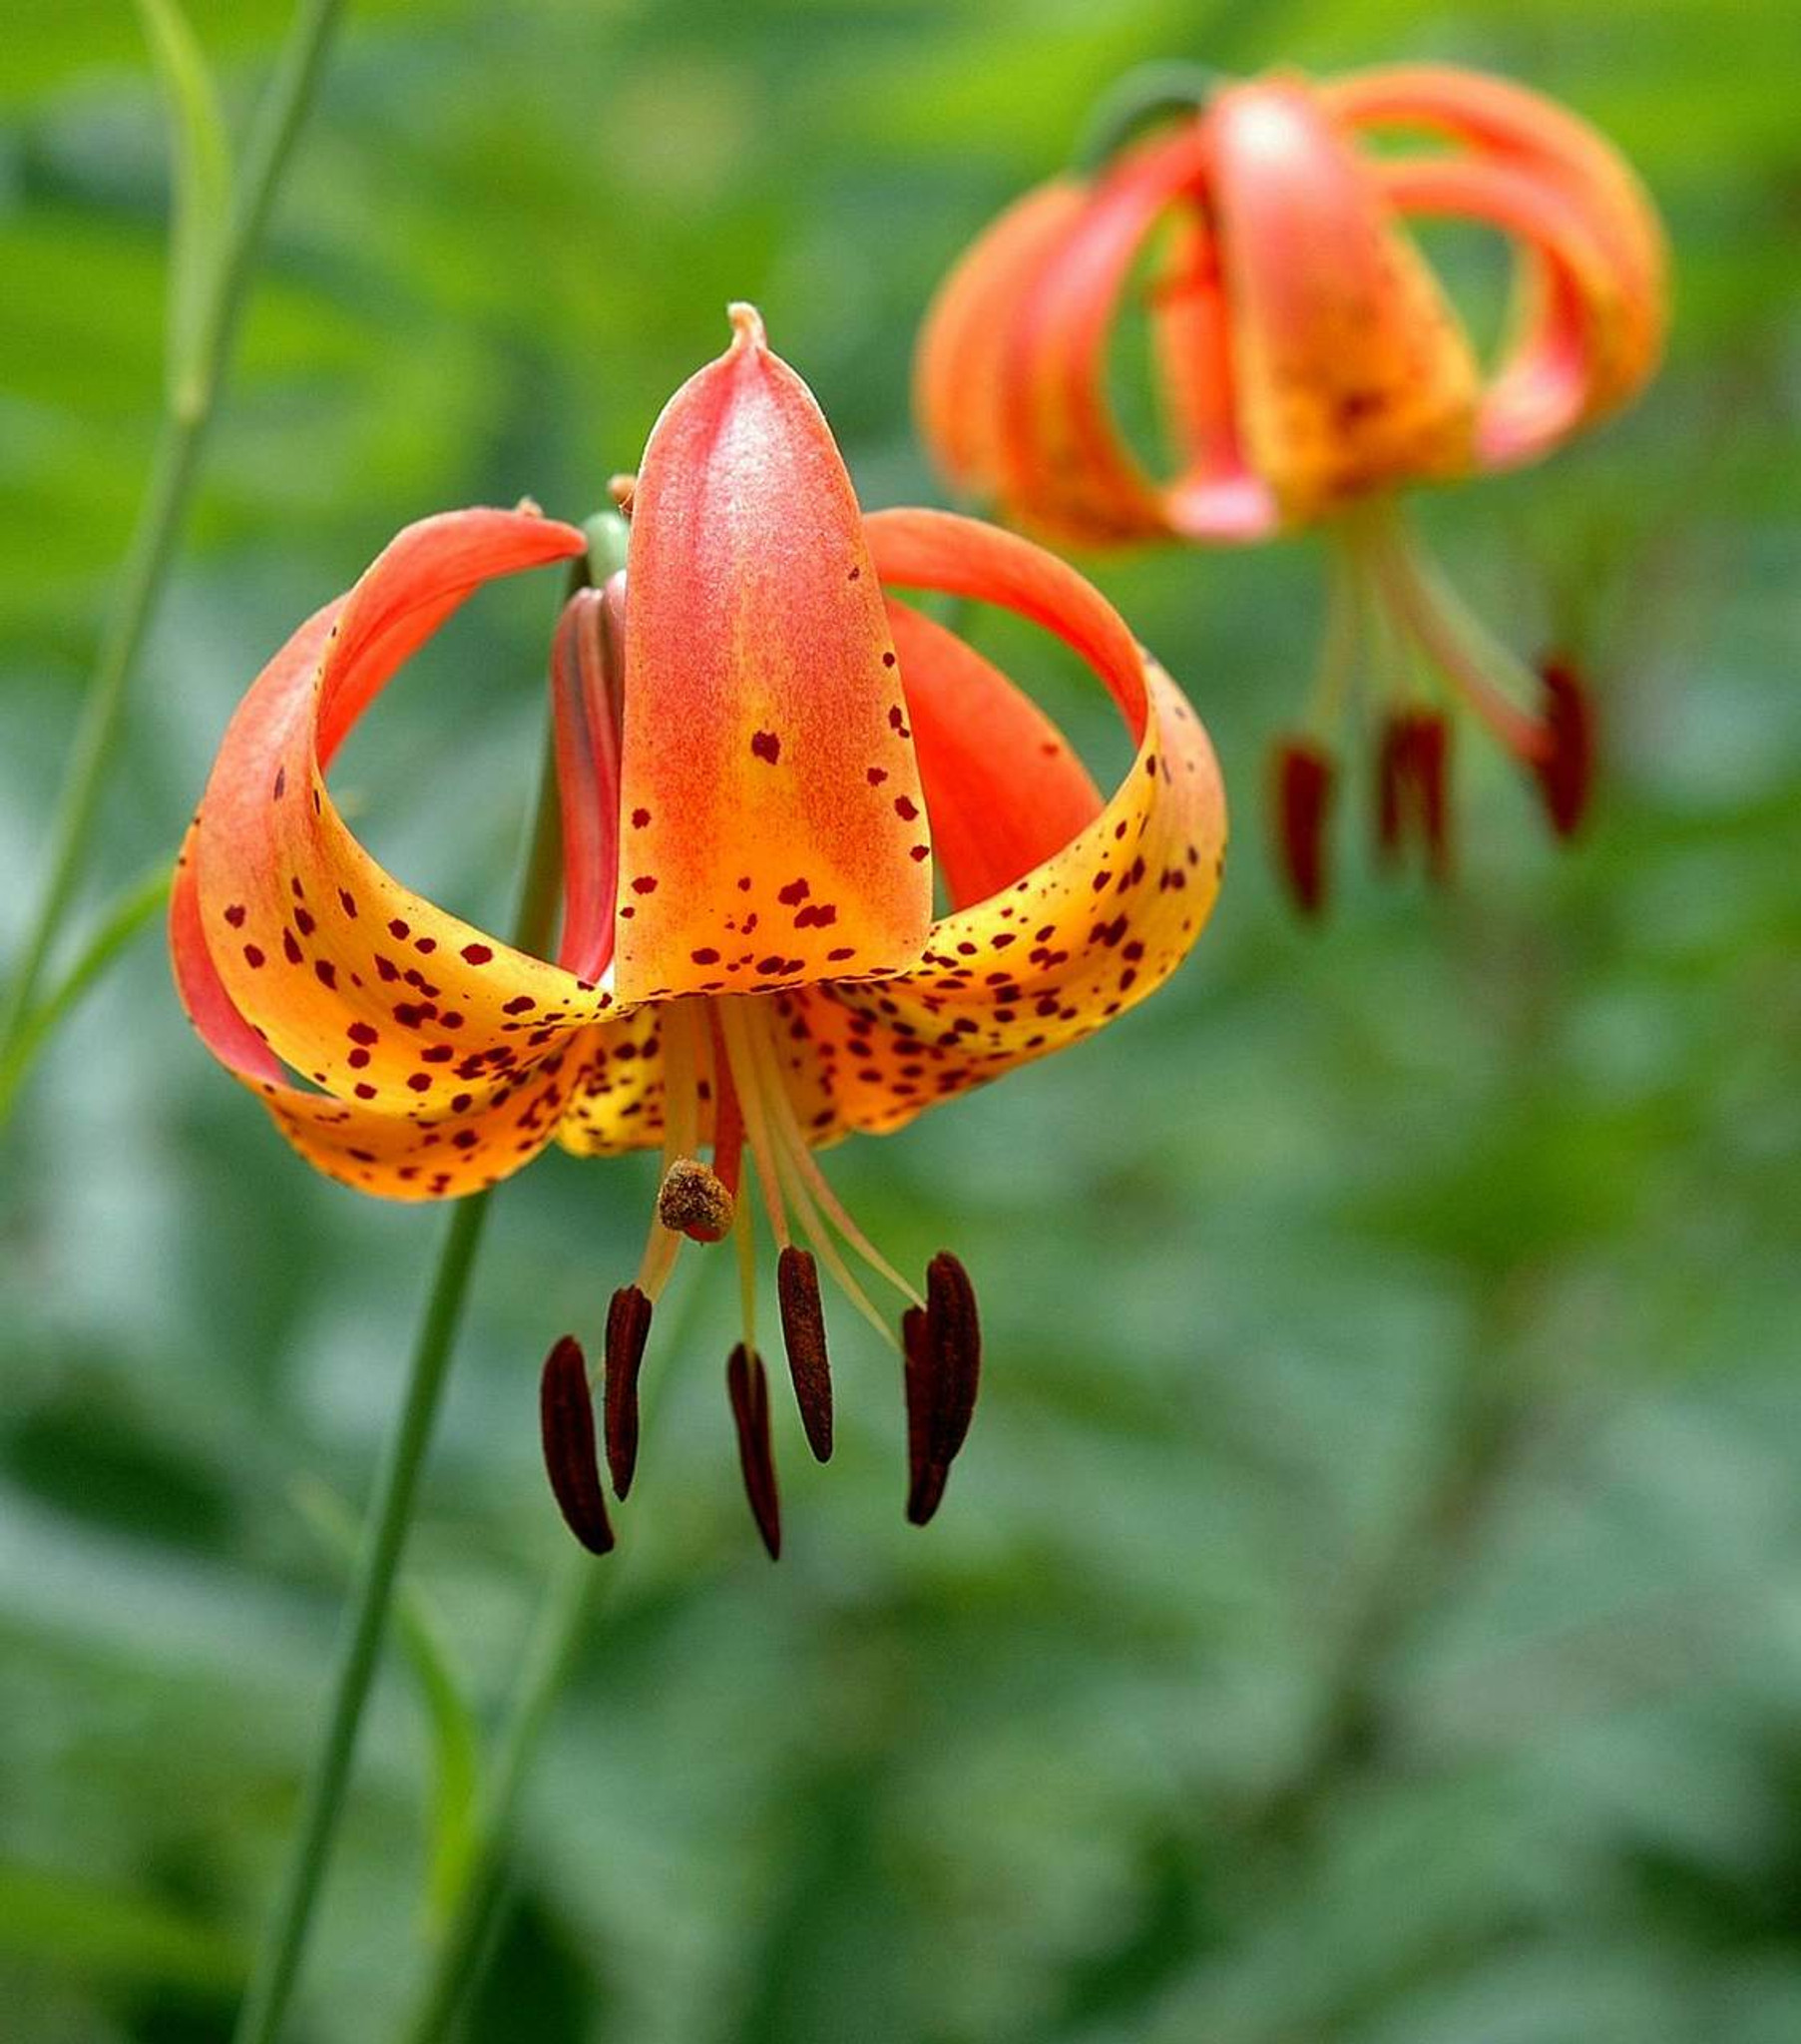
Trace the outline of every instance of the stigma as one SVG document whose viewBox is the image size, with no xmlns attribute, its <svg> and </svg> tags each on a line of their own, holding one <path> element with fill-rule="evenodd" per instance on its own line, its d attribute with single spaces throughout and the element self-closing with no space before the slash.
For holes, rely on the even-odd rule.
<svg viewBox="0 0 1801 2044">
<path fill-rule="evenodd" d="M 612 1294 L 603 1342 L 598 1429 L 584 1351 L 572 1336 L 561 1339 L 546 1362 L 542 1398 L 546 1462 L 553 1493 L 574 1535 L 596 1553 L 613 1544 L 599 1472 L 603 1459 L 617 1500 L 625 1501 L 636 1474 L 640 1429 L 640 1380 L 657 1306 L 685 1245 L 734 1244 L 741 1330 L 723 1373 L 741 1480 L 753 1524 L 771 1560 L 781 1553 L 781 1515 L 767 1372 L 759 1339 L 759 1294 L 766 1262 L 772 1262 L 777 1326 L 801 1434 L 816 1461 L 830 1460 L 834 1438 L 834 1397 L 820 1270 L 897 1358 L 905 1415 L 908 1464 L 905 1509 L 908 1522 L 924 1526 L 936 1513 L 973 1416 L 980 1365 L 980 1327 L 974 1287 L 961 1262 L 947 1251 L 934 1256 L 918 1288 L 881 1254 L 841 1204 L 815 1159 L 783 1049 L 788 996 L 682 996 L 663 1010 L 664 1154 L 654 1213 L 637 1277 Z"/>
</svg>

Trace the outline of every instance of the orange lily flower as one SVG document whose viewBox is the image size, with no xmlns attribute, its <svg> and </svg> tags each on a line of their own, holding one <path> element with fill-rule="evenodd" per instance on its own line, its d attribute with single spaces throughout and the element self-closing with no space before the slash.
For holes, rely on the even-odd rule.
<svg viewBox="0 0 1801 2044">
<path fill-rule="evenodd" d="M 930 1518 L 972 1411 L 980 1343 L 973 1288 L 953 1256 L 934 1258 L 922 1294 L 882 1258 L 834 1197 L 812 1153 L 849 1133 L 894 1131 L 931 1106 L 1087 1036 L 1155 989 L 1206 922 L 1222 865 L 1225 808 L 1212 749 L 1184 699 L 1091 585 L 1031 543 L 974 521 L 923 509 L 862 516 L 831 433 L 804 383 L 768 349 L 755 311 L 735 306 L 732 346 L 674 396 L 654 431 L 634 490 L 627 573 L 570 597 L 550 660 L 563 827 L 563 925 L 555 960 L 534 957 L 440 909 L 384 872 L 348 829 L 325 783 L 334 751 L 409 655 L 488 579 L 583 556 L 584 533 L 528 510 L 464 510 L 413 525 L 275 655 L 234 715 L 184 848 L 170 916 L 176 981 L 199 1034 L 312 1165 L 353 1187 L 393 1199 L 431 1201 L 494 1185 L 555 1140 L 583 1156 L 663 1147 L 664 1173 L 643 1267 L 608 1311 L 602 1433 L 617 1495 L 630 1488 L 638 1434 L 637 1377 L 656 1301 L 684 1241 L 737 1240 L 744 1282 L 745 1336 L 727 1371 L 747 1492 L 770 1553 L 780 1542 L 766 1385 L 757 1351 L 747 1151 L 776 1249 L 780 1321 L 807 1439 L 821 1460 L 831 1452 L 831 1393 L 815 1258 L 892 1341 L 866 1284 L 898 1292 L 910 1452 L 909 1516 Z M 1015 610 L 1069 643 L 1115 699 L 1137 751 L 1129 774 L 1106 799 L 1052 723 L 986 659 L 893 592 L 937 590 Z M 610 1544 L 585 1356 L 569 1339 L 554 1348 L 541 1383 L 547 1462 L 570 1524 L 597 1550 Z M 934 915 L 935 869 L 950 905 Z"/>
<path fill-rule="evenodd" d="M 1317 524 L 1336 545 L 1335 607 L 1306 731 L 1277 748 L 1274 776 L 1280 861 L 1300 906 L 1316 910 L 1326 890 L 1325 836 L 1335 771 L 1331 741 L 1354 671 L 1367 659 L 1379 694 L 1377 832 L 1386 853 L 1416 833 L 1436 874 L 1446 870 L 1449 724 L 1422 682 L 1450 690 L 1537 778 L 1555 829 L 1568 836 L 1585 805 L 1592 739 L 1586 695 L 1567 662 L 1533 673 L 1494 643 L 1452 594 L 1401 524 L 1392 499 L 1401 485 L 1505 469 L 1536 459 L 1635 396 L 1657 364 L 1667 311 L 1663 238 L 1647 199 L 1625 164 L 1591 129 L 1539 95 L 1451 67 L 1405 67 L 1318 84 L 1287 72 L 1221 88 L 1190 116 L 1124 150 L 1094 178 L 1063 177 L 1026 196 L 980 238 L 941 288 L 920 338 L 915 395 L 924 434 L 955 485 L 1032 530 L 1090 547 L 1160 538 L 1242 543 Z M 1467 218 L 1500 230 L 1516 246 L 1516 316 L 1498 363 L 1486 371 L 1404 222 L 1433 215 Z M 1148 260 L 1150 347 L 1168 454 L 1160 476 L 1133 455 L 1108 403 L 1108 350 L 1128 285 Z M 1438 146 L 1380 155 L 1366 145 L 1399 129 Z"/>
</svg>

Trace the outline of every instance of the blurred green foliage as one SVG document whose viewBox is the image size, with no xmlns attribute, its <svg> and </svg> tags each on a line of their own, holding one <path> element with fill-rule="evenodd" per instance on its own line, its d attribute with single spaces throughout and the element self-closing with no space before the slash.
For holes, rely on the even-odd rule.
<svg viewBox="0 0 1801 2044">
<path fill-rule="evenodd" d="M 790 1553 L 768 1569 L 738 1497 L 721 1385 L 730 1285 L 692 1271 L 655 1353 L 656 1408 L 610 1604 L 543 1762 L 474 2035 L 666 2044 L 1789 2044 L 1801 2030 L 1801 150 L 1790 0 L 1236 1 L 357 4 L 282 204 L 183 568 L 143 668 L 98 867 L 120 883 L 173 844 L 234 698 L 289 626 L 425 510 L 526 495 L 580 517 L 748 295 L 834 420 L 867 503 L 931 495 L 905 413 L 910 340 L 930 287 L 976 228 L 1069 154 L 1094 96 L 1127 63 L 1173 55 L 1240 68 L 1437 56 L 1505 70 L 1571 101 L 1630 153 L 1668 214 L 1680 283 L 1669 369 L 1639 411 L 1544 468 L 1418 507 L 1466 587 L 1522 647 L 1569 637 L 1606 686 L 1607 775 L 1593 829 L 1560 856 L 1504 768 L 1467 748 L 1462 881 L 1448 897 L 1349 879 L 1323 934 L 1291 927 L 1257 856 L 1261 744 L 1302 692 L 1319 610 L 1310 549 L 1097 563 L 1096 572 L 1202 709 L 1237 792 L 1238 851 L 1215 925 L 1176 984 L 1096 1044 L 832 1164 L 842 1192 L 904 1262 L 953 1242 L 983 1281 L 991 1363 L 972 1444 L 930 1532 L 904 1526 L 900 1396 L 888 1358 L 845 1328 L 839 1457 L 817 1472 L 782 1420 Z M 0 2031 L 11 2044 L 199 2044 L 223 2036 L 294 1811 L 342 1577 L 291 1500 L 297 1476 L 361 1498 L 392 1406 L 434 1228 L 315 1180 L 193 1043 L 146 941 L 48 1052 L 6 1146 L 0 1228 Z M 125 0 L 59 0 L 9 17 L 0 86 L 0 949 L 17 937 L 82 675 L 145 468 L 162 378 L 168 158 L 150 63 Z M 651 1174 L 551 1157 L 502 1194 L 412 1553 L 482 1719 L 496 1714 L 562 1541 L 535 1465 L 535 1365 L 552 1334 L 596 1322 L 637 1254 Z M 383 857 L 469 914 L 498 914 L 533 776 L 549 580 L 494 592 L 399 686 L 338 773 Z M 395 2035 L 423 1966 L 433 1757 L 426 1713 L 397 1652 L 372 1721 L 294 2036 L 358 2044 Z M 191 13 L 240 122 L 285 19 L 279 0 L 196 0 Z M 1050 699 L 1105 744 L 1056 673 Z M 1023 675 L 1043 650 L 993 631 Z"/>
</svg>

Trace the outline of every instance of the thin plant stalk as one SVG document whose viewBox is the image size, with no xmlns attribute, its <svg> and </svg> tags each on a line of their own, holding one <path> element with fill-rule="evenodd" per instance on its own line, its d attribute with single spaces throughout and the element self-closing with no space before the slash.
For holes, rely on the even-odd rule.
<svg viewBox="0 0 1801 2044">
<path fill-rule="evenodd" d="M 272 78 L 258 107 L 245 155 L 237 203 L 216 264 L 203 284 L 192 369 L 177 380 L 163 421 L 149 479 L 95 663 L 51 826 L 47 875 L 0 1010 L 0 1067 L 10 1068 L 20 1039 L 32 1025 L 37 991 L 60 923 L 79 879 L 108 769 L 118 747 L 129 682 L 162 597 L 194 490 L 200 458 L 230 360 L 273 200 L 314 94 L 343 0 L 300 0 Z M 0 1100 L 0 1122 L 10 1102 L 11 1089 Z"/>
<path fill-rule="evenodd" d="M 362 1538 L 331 1685 L 331 1700 L 277 1901 L 257 1953 L 233 2036 L 235 2044 L 274 2044 L 291 1999 L 323 1876 L 340 1821 L 354 1749 L 394 1594 L 399 1561 L 492 1194 L 484 1191 L 458 1201 L 446 1225 L 423 1317 L 409 1366 L 403 1403 L 383 1460 Z M 559 890 L 561 837 L 553 739 L 548 735 L 515 933 L 520 946 L 543 955 L 547 950 Z"/>
<path fill-rule="evenodd" d="M 36 1051 L 136 935 L 161 912 L 168 900 L 174 873 L 165 862 L 124 892 L 109 910 L 79 956 L 52 990 L 34 1008 L 0 1058 L 0 1125 L 4 1125 L 13 1100 Z"/>
<path fill-rule="evenodd" d="M 546 1728 L 596 1613 L 617 1575 L 572 1543 L 556 1568 L 528 1648 L 519 1685 L 500 1736 L 478 1807 L 472 1844 L 462 1880 L 436 1948 L 425 1992 L 403 2035 L 406 2044 L 435 2044 L 450 2036 L 490 1945 L 498 1901 L 505 1886 L 507 1857 L 519 1800 Z"/>
</svg>

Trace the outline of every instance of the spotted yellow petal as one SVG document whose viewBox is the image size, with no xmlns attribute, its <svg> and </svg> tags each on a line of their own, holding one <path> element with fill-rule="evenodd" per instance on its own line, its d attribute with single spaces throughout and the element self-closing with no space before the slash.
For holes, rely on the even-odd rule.
<svg viewBox="0 0 1801 2044">
<path fill-rule="evenodd" d="M 879 984 L 811 989 L 791 1001 L 787 1057 L 796 1084 L 811 1083 L 829 1103 L 812 1116 L 816 1131 L 892 1129 L 936 1102 L 1082 1039 L 1156 989 L 1186 954 L 1210 914 L 1222 867 L 1225 832 L 1224 792 L 1208 738 L 1178 690 L 1134 642 L 1113 608 L 1073 570 L 1025 540 L 947 514 L 912 511 L 876 514 L 867 522 L 873 553 L 886 583 L 942 589 L 1005 606 L 1048 627 L 1087 659 L 1120 707 L 1137 749 L 1131 768 L 1108 804 L 1072 837 L 1008 887 L 935 923 L 917 969 Z"/>
<path fill-rule="evenodd" d="M 585 544 L 576 529 L 522 513 L 471 511 L 425 521 L 400 535 L 341 603 L 316 617 L 264 671 L 231 721 L 201 804 L 195 850 L 199 912 L 209 954 L 230 1001 L 283 1064 L 344 1101 L 421 1114 L 536 1063 L 547 1048 L 612 1009 L 612 992 L 514 948 L 437 907 L 384 872 L 345 825 L 324 783 L 334 747 L 402 661 L 480 584 L 496 575 L 568 558 Z"/>
</svg>

